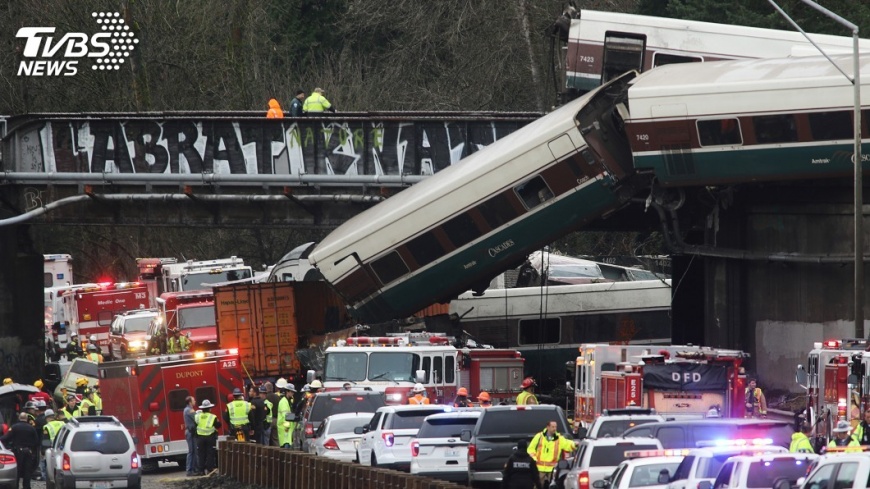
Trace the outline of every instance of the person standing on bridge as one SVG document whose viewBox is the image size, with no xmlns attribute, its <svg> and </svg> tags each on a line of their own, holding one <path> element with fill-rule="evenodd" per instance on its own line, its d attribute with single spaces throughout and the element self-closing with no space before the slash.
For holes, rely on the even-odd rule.
<svg viewBox="0 0 870 489">
<path fill-rule="evenodd" d="M 319 115 L 326 111 L 335 113 L 335 110 L 330 102 L 324 97 L 325 91 L 319 87 L 314 89 L 314 93 L 306 99 L 303 104 L 303 112 L 308 115 L 315 114 Z"/>
<path fill-rule="evenodd" d="M 305 98 L 305 92 L 302 90 L 297 90 L 296 94 L 291 103 L 289 111 L 290 111 L 290 117 L 296 118 L 301 117 L 305 115 L 303 111 L 303 105 Z"/>
<path fill-rule="evenodd" d="M 765 397 L 761 389 L 757 387 L 757 381 L 753 377 L 749 382 L 748 386 L 745 391 L 745 396 L 746 418 L 754 418 L 758 417 L 762 418 L 766 418 L 767 414 L 767 405 Z"/>
<path fill-rule="evenodd" d="M 266 117 L 270 119 L 275 118 L 277 119 L 284 118 L 284 114 L 282 109 L 279 103 L 275 98 L 271 98 L 268 103 L 269 109 L 268 109 Z"/>
</svg>

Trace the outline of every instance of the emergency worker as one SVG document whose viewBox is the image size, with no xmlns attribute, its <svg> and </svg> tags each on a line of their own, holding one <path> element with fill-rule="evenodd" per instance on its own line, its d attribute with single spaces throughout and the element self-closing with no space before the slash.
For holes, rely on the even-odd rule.
<svg viewBox="0 0 870 489">
<path fill-rule="evenodd" d="M 257 389 L 259 396 L 253 398 L 250 402 L 251 407 L 249 417 L 250 426 L 253 432 L 253 442 L 260 444 L 267 444 L 268 440 L 264 441 L 265 425 L 267 414 L 267 408 L 265 403 L 266 399 L 266 388 L 262 385 Z"/>
<path fill-rule="evenodd" d="M 180 352 L 180 345 L 178 339 L 179 334 L 177 329 L 173 329 L 169 331 L 169 335 L 167 343 L 167 354 L 174 354 Z"/>
<path fill-rule="evenodd" d="M 99 379 L 97 379 L 93 387 L 91 388 L 92 392 L 92 396 L 91 401 L 93 402 L 95 409 L 95 415 L 102 415 L 102 399 L 99 393 Z"/>
<path fill-rule="evenodd" d="M 75 394 L 68 394 L 66 398 L 67 404 L 61 411 L 63 411 L 63 414 L 67 421 L 75 418 L 81 416 L 81 412 L 78 406 L 78 400 Z"/>
<path fill-rule="evenodd" d="M 278 405 L 282 397 L 276 390 L 274 384 L 266 381 L 265 386 L 268 392 L 267 396 L 267 400 L 271 406 L 270 410 L 272 415 L 268 438 L 269 440 L 269 446 L 280 446 L 278 442 L 278 430 L 276 426 L 277 420 L 277 413 Z"/>
<path fill-rule="evenodd" d="M 33 385 L 41 391 L 29 395 L 29 400 L 36 402 L 37 400 L 41 400 L 46 403 L 47 407 L 53 407 L 53 400 L 51 394 L 43 390 L 44 388 L 44 382 L 40 379 L 35 381 Z"/>
<path fill-rule="evenodd" d="M 746 418 L 766 418 L 767 412 L 767 405 L 765 397 L 761 389 L 757 387 L 756 379 L 750 379 L 747 387 L 745 390 L 745 396 Z"/>
<path fill-rule="evenodd" d="M 46 422 L 42 429 L 43 439 L 41 452 L 44 453 L 46 445 L 51 446 L 57 434 L 64 425 L 64 422 L 56 419 L 55 413 L 52 409 L 48 409 L 45 413 Z M 44 456 L 42 456 L 39 464 L 41 475 L 43 480 L 46 480 L 46 465 Z"/>
<path fill-rule="evenodd" d="M 330 102 L 326 98 L 324 95 L 325 91 L 321 88 L 314 88 L 314 93 L 310 96 L 306 98 L 303 104 L 303 112 L 310 115 L 314 113 L 318 115 L 326 111 L 335 112 L 335 110 Z"/>
<path fill-rule="evenodd" d="M 268 101 L 268 105 L 269 109 L 268 109 L 266 117 L 271 119 L 272 118 L 284 118 L 284 113 L 279 102 L 273 98 Z"/>
<path fill-rule="evenodd" d="M 285 415 L 289 413 L 293 413 L 293 396 L 295 393 L 295 388 L 292 383 L 288 383 L 286 379 L 280 378 L 276 383 L 275 387 L 278 389 L 282 396 L 278 404 L 276 425 L 278 432 L 278 445 L 283 448 L 290 448 L 292 445 L 293 432 L 295 428 L 295 422 L 286 421 Z"/>
<path fill-rule="evenodd" d="M 537 466 L 534 459 L 528 454 L 528 443 L 525 439 L 518 441 L 515 452 L 510 456 L 505 465 L 503 470 L 502 489 L 528 489 L 533 487 L 537 489 L 542 489 Z"/>
<path fill-rule="evenodd" d="M 812 431 L 812 426 L 807 422 L 803 422 L 800 427 L 800 430 L 792 435 L 791 444 L 790 442 L 789 452 L 794 453 L 815 453 L 811 442 L 809 436 Z"/>
<path fill-rule="evenodd" d="M 27 413 L 19 413 L 18 422 L 12 425 L 7 433 L 0 438 L 0 441 L 14 452 L 17 464 L 18 479 L 23 479 L 22 485 L 23 489 L 30 489 L 30 483 L 34 467 L 35 455 L 40 445 L 40 437 L 35 428 L 29 423 Z"/>
<path fill-rule="evenodd" d="M 179 335 L 178 341 L 179 343 L 179 351 L 182 352 L 190 351 L 191 346 L 190 333 L 186 332 Z"/>
<path fill-rule="evenodd" d="M 834 434 L 834 438 L 828 443 L 828 448 L 841 447 L 850 447 L 848 448 L 856 447 L 852 450 L 847 448 L 846 452 L 851 452 L 853 451 L 857 452 L 861 451 L 859 442 L 850 436 L 851 428 L 850 424 L 846 421 L 843 420 L 838 422 L 836 426 L 832 431 Z"/>
<path fill-rule="evenodd" d="M 23 409 L 27 419 L 28 423 L 32 426 L 36 427 L 36 421 L 37 411 L 35 403 L 32 401 L 27 401 L 24 405 Z"/>
<path fill-rule="evenodd" d="M 562 457 L 563 452 L 573 452 L 576 448 L 575 442 L 561 435 L 557 431 L 557 421 L 551 420 L 545 429 L 534 436 L 526 451 L 535 460 L 539 474 L 539 480 L 542 485 L 547 485 L 558 462 Z"/>
<path fill-rule="evenodd" d="M 88 388 L 88 379 L 83 377 L 79 377 L 75 382 L 76 388 L 75 390 L 76 394 L 79 394 L 83 395 L 85 390 Z"/>
<path fill-rule="evenodd" d="M 481 391 L 477 398 L 480 407 L 485 408 L 491 407 L 492 405 L 491 397 L 489 393 L 485 391 Z"/>
<path fill-rule="evenodd" d="M 198 472 L 197 465 L 196 440 L 197 431 L 196 414 L 196 402 L 194 396 L 187 396 L 186 400 L 186 405 L 183 411 L 183 418 L 185 426 L 185 436 L 188 448 L 188 453 L 186 459 L 186 476 L 193 476 Z"/>
<path fill-rule="evenodd" d="M 468 398 L 468 390 L 464 387 L 460 387 L 457 392 L 457 396 L 453 404 L 454 407 L 472 407 L 473 405 Z"/>
<path fill-rule="evenodd" d="M 78 337 L 77 333 L 73 332 L 67 345 L 66 353 L 67 355 L 67 359 L 71 361 L 76 358 L 84 357 L 84 351 Z"/>
<path fill-rule="evenodd" d="M 224 414 L 224 418 L 229 424 L 232 436 L 237 436 L 238 431 L 242 433 L 244 437 L 244 441 L 247 441 L 249 437 L 249 417 L 251 410 L 251 404 L 244 400 L 244 392 L 239 388 L 235 388 L 233 392 L 234 400 L 227 405 L 227 410 Z"/>
<path fill-rule="evenodd" d="M 99 348 L 96 343 L 89 343 L 88 348 L 88 354 L 86 355 L 86 359 L 94 362 L 99 364 L 103 362 L 103 357 L 101 353 Z"/>
<path fill-rule="evenodd" d="M 854 429 L 852 436 L 861 445 L 870 445 L 870 408 L 864 411 L 863 419 Z"/>
<path fill-rule="evenodd" d="M 96 406 L 94 400 L 94 393 L 92 389 L 88 388 L 84 391 L 83 398 L 79 405 L 79 409 L 82 416 L 91 416 L 96 415 Z"/>
<path fill-rule="evenodd" d="M 221 427 L 221 423 L 211 411 L 214 406 L 207 398 L 199 407 L 200 411 L 195 416 L 197 435 L 196 449 L 198 457 L 198 462 L 196 475 L 203 475 L 206 473 L 210 473 L 216 468 L 216 458 L 215 445 L 217 438 L 217 429 Z"/>
<path fill-rule="evenodd" d="M 535 405 L 539 404 L 538 400 L 534 393 L 534 390 L 537 384 L 532 377 L 527 377 L 522 382 L 521 386 L 523 390 L 518 395 L 516 401 L 516 405 Z"/>
<path fill-rule="evenodd" d="M 430 404 L 430 400 L 426 396 L 426 391 L 424 387 L 421 383 L 416 383 L 412 390 L 413 396 L 408 398 L 408 404 L 413 405 L 426 405 Z"/>
</svg>

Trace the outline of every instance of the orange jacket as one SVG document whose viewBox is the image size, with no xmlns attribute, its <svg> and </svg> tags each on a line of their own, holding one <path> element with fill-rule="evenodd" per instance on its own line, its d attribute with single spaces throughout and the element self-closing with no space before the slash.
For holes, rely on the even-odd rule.
<svg viewBox="0 0 870 489">
<path fill-rule="evenodd" d="M 284 118 L 284 114 L 282 110 L 278 101 L 274 98 L 269 100 L 268 105 L 269 105 L 269 109 L 267 113 L 267 118 Z"/>
</svg>

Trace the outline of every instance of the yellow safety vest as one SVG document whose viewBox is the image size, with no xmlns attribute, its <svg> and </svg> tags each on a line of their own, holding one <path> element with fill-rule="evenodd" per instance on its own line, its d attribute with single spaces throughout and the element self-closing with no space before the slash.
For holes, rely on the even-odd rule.
<svg viewBox="0 0 870 489">
<path fill-rule="evenodd" d="M 46 423 L 43 428 L 44 433 L 48 434 L 50 440 L 53 441 L 55 438 L 61 427 L 63 427 L 65 423 L 57 420 L 53 420 Z"/>
<path fill-rule="evenodd" d="M 66 406 L 61 410 L 65 412 L 64 413 L 67 420 L 81 416 L 81 412 L 79 408 L 77 407 L 72 411 L 69 410 L 69 406 Z"/>
<path fill-rule="evenodd" d="M 248 417 L 250 410 L 250 404 L 246 401 L 237 399 L 228 404 L 227 408 L 229 413 L 230 423 L 234 426 L 242 426 L 248 424 Z"/>
<path fill-rule="evenodd" d="M 89 353 L 86 357 L 86 359 L 98 363 L 102 363 L 103 359 L 102 355 L 98 353 Z"/>
<path fill-rule="evenodd" d="M 215 415 L 209 412 L 203 412 L 195 414 L 195 420 L 197 427 L 197 435 L 205 437 L 213 435 L 216 431 L 214 425 L 217 418 Z"/>
<path fill-rule="evenodd" d="M 316 113 L 323 112 L 331 107 L 331 103 L 321 94 L 316 92 L 307 98 L 306 98 L 303 104 L 303 112 Z"/>
<path fill-rule="evenodd" d="M 295 428 L 295 423 L 284 420 L 286 414 L 292 412 L 292 398 L 288 398 L 284 395 L 279 402 L 278 406 L 276 427 L 278 428 L 278 442 L 280 447 L 286 444 L 292 444 L 293 432 Z"/>
<path fill-rule="evenodd" d="M 266 399 L 264 401 L 265 408 L 266 406 L 266 411 L 265 422 L 271 424 L 271 423 L 273 419 L 273 404 L 270 400 Z"/>
<path fill-rule="evenodd" d="M 527 451 L 536 462 L 539 472 L 552 472 L 560 459 L 563 452 L 569 452 L 575 449 L 574 443 L 558 433 L 556 433 L 553 440 L 548 439 L 544 431 L 536 434 L 529 446 Z"/>
<path fill-rule="evenodd" d="M 794 453 L 815 453 L 812 445 L 809 439 L 805 434 L 800 432 L 793 434 L 791 444 L 790 442 L 789 452 Z"/>
<path fill-rule="evenodd" d="M 96 392 L 92 395 L 94 396 L 94 405 L 96 410 L 96 414 L 98 415 L 102 413 L 102 401 L 100 396 Z"/>
<path fill-rule="evenodd" d="M 90 414 L 90 408 L 91 406 L 95 406 L 96 405 L 86 398 L 81 401 L 81 402 L 78 406 L 78 408 L 81 413 L 81 415 L 86 416 Z"/>
<path fill-rule="evenodd" d="M 517 395 L 516 405 L 526 405 L 530 404 L 537 405 L 538 403 L 536 396 L 534 394 L 527 391 L 524 391 Z"/>
<path fill-rule="evenodd" d="M 186 335 L 182 335 L 178 340 L 180 351 L 188 351 L 190 347 L 190 340 Z"/>
</svg>

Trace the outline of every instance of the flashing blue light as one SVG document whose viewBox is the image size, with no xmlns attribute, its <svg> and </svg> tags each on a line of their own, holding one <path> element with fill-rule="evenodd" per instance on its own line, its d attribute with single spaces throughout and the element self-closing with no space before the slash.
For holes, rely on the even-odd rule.
<svg viewBox="0 0 870 489">
<path fill-rule="evenodd" d="M 797 460 L 795 461 L 796 465 L 802 465 L 802 461 L 801 460 Z"/>
<path fill-rule="evenodd" d="M 451 406 L 445 406 L 444 409 L 445 412 L 451 412 L 453 411 L 453 407 Z"/>
<path fill-rule="evenodd" d="M 765 467 L 768 467 L 772 464 L 768 461 L 765 461 L 764 464 Z"/>
<path fill-rule="evenodd" d="M 102 433 L 100 432 L 95 432 L 95 436 L 96 438 L 100 438 L 102 437 Z"/>
</svg>

